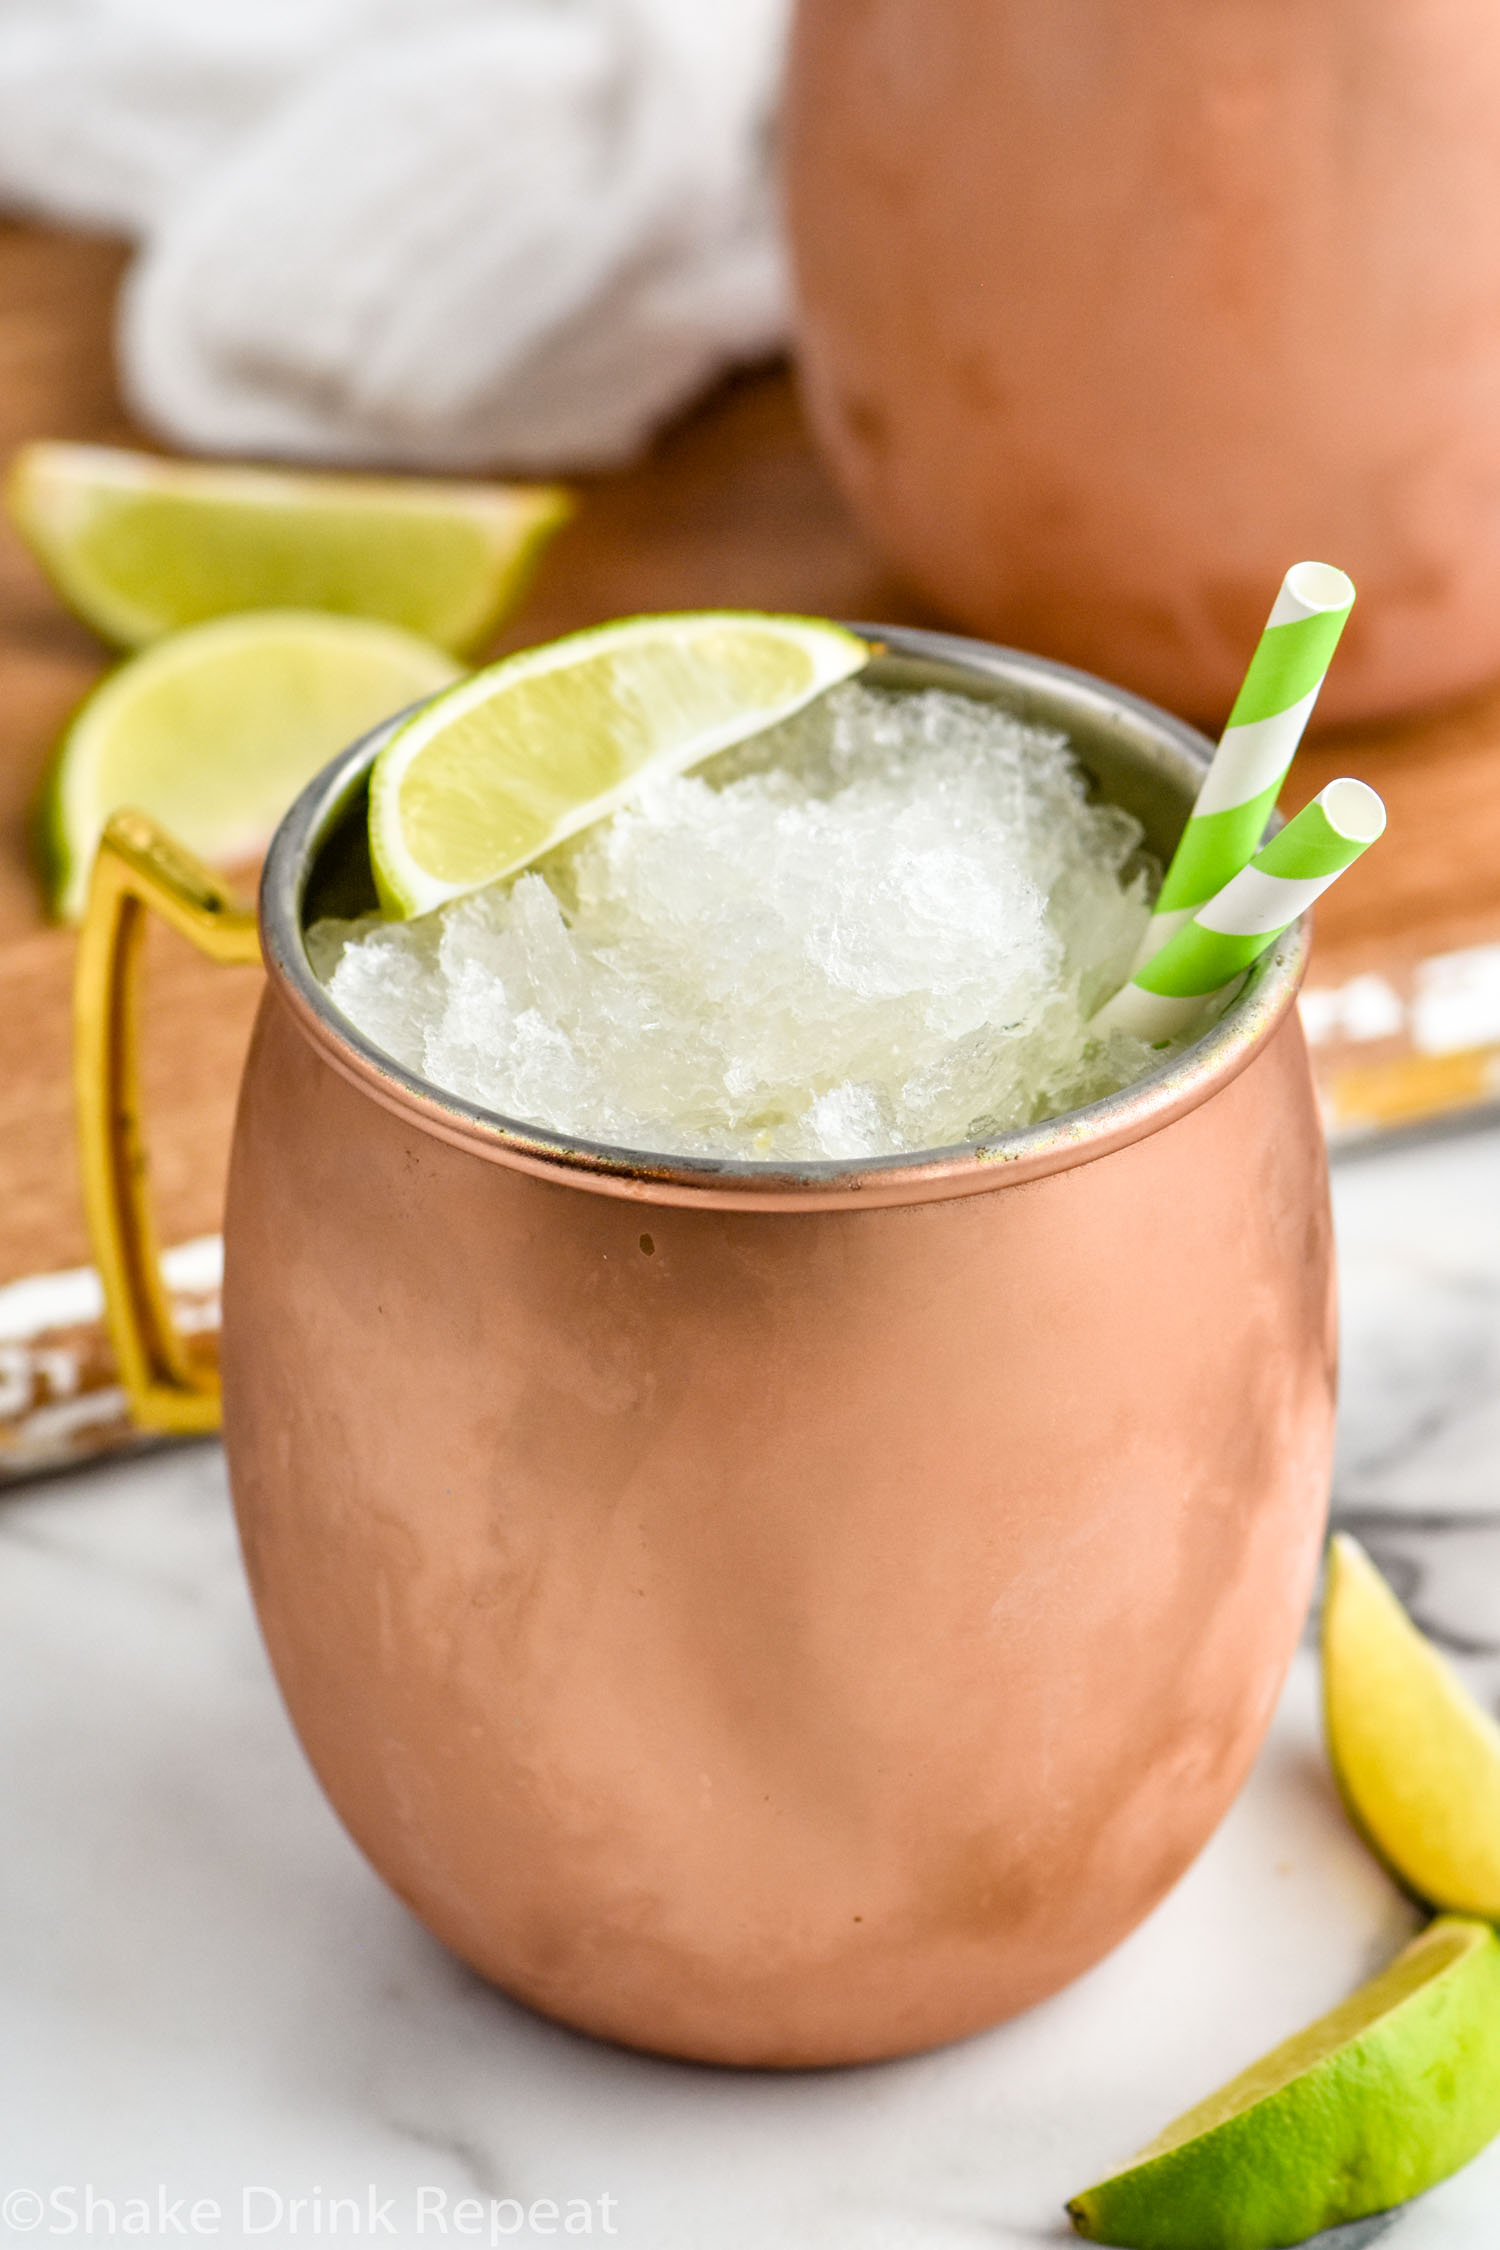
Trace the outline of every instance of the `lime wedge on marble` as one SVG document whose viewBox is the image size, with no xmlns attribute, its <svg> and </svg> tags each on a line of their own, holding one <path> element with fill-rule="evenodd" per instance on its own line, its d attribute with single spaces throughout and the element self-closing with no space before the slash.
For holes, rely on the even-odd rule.
<svg viewBox="0 0 1500 2250">
<path fill-rule="evenodd" d="M 1429 1905 L 1500 1921 L 1500 1725 L 1474 1701 L 1456 1674 L 1410 1620 L 1392 1591 L 1354 1539 L 1340 1535 L 1331 1542 L 1322 1625 L 1323 1683 L 1327 1744 L 1335 1777 L 1354 1824 L 1399 1882 Z"/>
<path fill-rule="evenodd" d="M 638 618 L 602 626 L 506 659 L 470 677 L 415 715 L 383 749 L 371 775 L 370 852 L 382 901 L 396 916 L 411 917 L 518 869 L 611 811 L 650 778 L 677 773 L 781 720 L 868 662 L 870 647 L 854 634 L 828 621 L 744 612 L 699 612 Z"/>
<path fill-rule="evenodd" d="M 272 608 L 317 609 L 386 621 L 461 654 L 481 649 L 523 594 L 541 550 L 572 509 L 561 489 L 343 475 L 169 460 L 119 449 L 42 441 L 20 451 L 6 486 L 10 513 L 65 601 L 106 639 L 125 648 L 142 646 L 168 632 L 231 613 Z"/>
<path fill-rule="evenodd" d="M 1463 2166 L 1500 2130 L 1500 1940 L 1486 1922 L 1443 1916 L 1422 1932 L 1386 1970 L 1339 2007 L 1277 2048 L 1171 2126 L 1128 2168 L 1074 2198 L 1067 2207 L 1077 2232 L 1092 2240 L 1136 2250 L 1275 2250 L 1408 2200 Z"/>
<path fill-rule="evenodd" d="M 259 854 L 296 792 L 337 753 L 380 721 L 453 682 L 460 669 L 446 653 L 412 635 L 372 621 L 300 612 L 263 612 L 228 618 L 169 637 L 116 669 L 82 705 L 53 757 L 37 809 L 36 826 L 54 911 L 67 920 L 81 916 L 97 841 L 109 813 L 126 804 L 151 813 L 196 854 L 221 867 L 242 864 Z"/>
</svg>

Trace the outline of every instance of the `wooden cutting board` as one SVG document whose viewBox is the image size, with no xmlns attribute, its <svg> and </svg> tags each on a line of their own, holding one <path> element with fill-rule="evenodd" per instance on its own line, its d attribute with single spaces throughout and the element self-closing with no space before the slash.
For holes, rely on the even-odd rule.
<svg viewBox="0 0 1500 2250">
<path fill-rule="evenodd" d="M 29 864 L 27 815 L 47 754 L 69 712 L 106 667 L 106 652 L 64 611 L 8 525 L 0 522 L 0 1480 L 131 1441 L 99 1317 L 73 1153 L 69 1044 L 72 933 L 47 925 Z M 1340 884 L 1320 916 L 1311 1014 L 1332 1122 L 1342 1130 L 1405 1122 L 1430 1110 L 1486 1101 L 1500 1069 L 1500 889 L 1500 691 L 1433 718 L 1321 736 L 1300 757 L 1291 804 L 1340 771 L 1353 771 L 1380 788 L 1390 805 L 1392 838 Z M 787 374 L 778 368 L 735 380 L 669 435 L 645 464 L 583 484 L 581 513 L 552 549 L 531 598 L 499 646 L 522 646 L 599 619 L 648 609 L 726 605 L 935 623 L 891 581 L 840 503 L 813 452 Z M 166 1242 L 193 1245 L 171 1267 L 187 1316 L 206 1328 L 216 1321 L 213 1254 L 235 1085 L 260 979 L 256 970 L 215 971 L 164 936 L 152 947 L 146 1077 L 159 1210 Z M 110 327 L 126 251 L 102 240 L 0 222 L 0 459 L 38 435 L 145 444 L 114 387 Z M 1414 1028 L 1442 1019 L 1448 1045 L 1414 1042 Z M 1460 960 L 1433 977 L 1432 956 Z"/>
</svg>

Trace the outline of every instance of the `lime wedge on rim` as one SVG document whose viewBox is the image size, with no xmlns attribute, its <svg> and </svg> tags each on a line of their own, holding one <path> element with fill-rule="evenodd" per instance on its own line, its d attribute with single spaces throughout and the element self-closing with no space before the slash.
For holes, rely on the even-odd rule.
<svg viewBox="0 0 1500 2250">
<path fill-rule="evenodd" d="M 98 837 L 110 812 L 134 805 L 160 819 L 188 848 L 221 867 L 242 864 L 260 853 L 293 797 L 334 755 L 382 720 L 454 681 L 459 667 L 435 646 L 384 624 L 317 613 L 263 612 L 228 618 L 172 636 L 119 667 L 81 705 L 53 758 L 37 809 L 36 826 L 54 911 L 68 919 L 81 917 Z"/>
<path fill-rule="evenodd" d="M 1078 2196 L 1067 2206 L 1077 2231 L 1090 2239 L 1135 2250 L 1274 2250 L 1406 2201 L 1463 2166 L 1500 2130 L 1500 1940 L 1486 1923 L 1446 1916 L 1433 1923 L 1384 1971 L 1338 2008 L 1280 2046 L 1173 2125 L 1128 2168 Z"/>
<path fill-rule="evenodd" d="M 317 609 L 384 620 L 461 654 L 482 648 L 525 590 L 542 548 L 572 510 L 562 489 L 339 475 L 177 461 L 111 448 L 50 441 L 31 444 L 17 455 L 6 486 L 10 514 L 65 601 L 106 639 L 124 647 L 140 647 L 167 632 L 231 613 L 272 608 Z"/>
<path fill-rule="evenodd" d="M 1429 1905 L 1500 1920 L 1500 1728 L 1408 1617 L 1394 1594 L 1356 1541 L 1341 1534 L 1331 1541 L 1322 1625 L 1325 1724 L 1330 1762 L 1350 1816 L 1363 1837 L 1400 1883 Z"/>
<path fill-rule="evenodd" d="M 606 625 L 506 659 L 470 677 L 412 717 L 383 749 L 372 771 L 369 823 L 372 861 L 382 902 L 397 917 L 412 917 L 515 871 L 612 810 L 649 778 L 673 774 L 774 724 L 866 664 L 872 651 L 858 636 L 828 621 L 745 612 L 700 612 L 643 617 Z"/>
</svg>

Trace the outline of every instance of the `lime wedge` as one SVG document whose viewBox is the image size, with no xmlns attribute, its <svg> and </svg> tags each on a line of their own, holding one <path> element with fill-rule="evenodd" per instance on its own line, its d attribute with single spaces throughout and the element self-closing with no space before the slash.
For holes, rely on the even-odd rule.
<svg viewBox="0 0 1500 2250">
<path fill-rule="evenodd" d="M 743 612 L 703 612 L 640 618 L 606 625 L 512 657 L 476 674 L 417 714 L 384 748 L 371 775 L 370 818 L 371 857 L 383 902 L 397 916 L 410 917 L 514 871 L 609 812 L 649 778 L 672 774 L 777 722 L 869 661 L 870 649 L 859 637 L 827 621 Z"/>
<path fill-rule="evenodd" d="M 1335 2010 L 1279 2047 L 1167 2129 L 1133 2165 L 1085 2192 L 1067 2205 L 1076 2230 L 1089 2239 L 1139 2250 L 1271 2250 L 1406 2201 L 1461 2167 L 1500 2130 L 1500 1939 L 1484 1922 L 1444 1917 L 1420 1934 L 1388 1969 Z"/>
<path fill-rule="evenodd" d="M 24 448 L 12 467 L 6 492 L 11 515 L 67 603 L 110 642 L 138 647 L 170 631 L 227 614 L 269 608 L 317 609 L 384 620 L 460 653 L 481 649 L 524 592 L 539 554 L 572 507 L 563 490 L 394 478 L 363 478 L 172 461 L 121 450 L 47 441 Z"/>
<path fill-rule="evenodd" d="M 1322 1627 L 1325 1721 L 1330 1761 L 1351 1819 L 1397 1880 L 1419 1898 L 1438 1907 L 1500 1920 L 1500 1727 L 1472 1698 L 1451 1668 L 1411 1622 L 1393 1593 L 1355 1540 L 1341 1535 L 1331 1543 Z"/>
<path fill-rule="evenodd" d="M 110 812 L 127 803 L 155 815 L 191 850 L 217 865 L 239 865 L 259 853 L 296 792 L 336 753 L 383 719 L 454 681 L 459 669 L 444 652 L 388 625 L 315 613 L 263 612 L 223 620 L 170 637 L 116 669 L 80 708 L 53 758 L 36 813 L 53 909 L 67 919 L 80 917 L 98 837 Z"/>
</svg>

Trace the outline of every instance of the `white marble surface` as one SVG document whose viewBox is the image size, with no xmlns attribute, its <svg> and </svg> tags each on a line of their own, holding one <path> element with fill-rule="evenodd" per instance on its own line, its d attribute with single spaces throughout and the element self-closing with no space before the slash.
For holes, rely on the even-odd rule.
<svg viewBox="0 0 1500 2250">
<path fill-rule="evenodd" d="M 666 2065 L 588 2044 L 513 2007 L 447 1958 L 383 1890 L 328 1812 L 285 1723 L 261 1654 L 238 1565 L 218 1453 L 201 1447 L 34 1488 L 0 1503 L 0 2240 L 94 2239 L 116 2228 L 148 2241 L 294 2242 L 354 2238 L 353 2197 L 359 2236 L 408 2243 L 464 2240 L 459 2205 L 487 2240 L 529 2241 L 581 2236 L 654 2250 L 1000 2250 L 1069 2240 L 1060 2203 L 1254 2054 L 1335 2000 L 1397 1948 L 1412 1916 L 1345 1827 L 1320 1760 L 1311 1657 L 1300 1657 L 1267 1750 L 1223 1831 L 1152 1921 L 1090 1977 L 1023 2020 L 957 2048 L 903 2065 L 776 2079 Z M 1500 1134 L 1344 1162 L 1337 1177 L 1345 1297 L 1345 1415 L 1336 1504 L 1493 1703 L 1500 1681 Z M 1500 2239 L 1500 2144 L 1416 2207 L 1341 2236 L 1407 2250 L 1480 2250 Z"/>
</svg>

